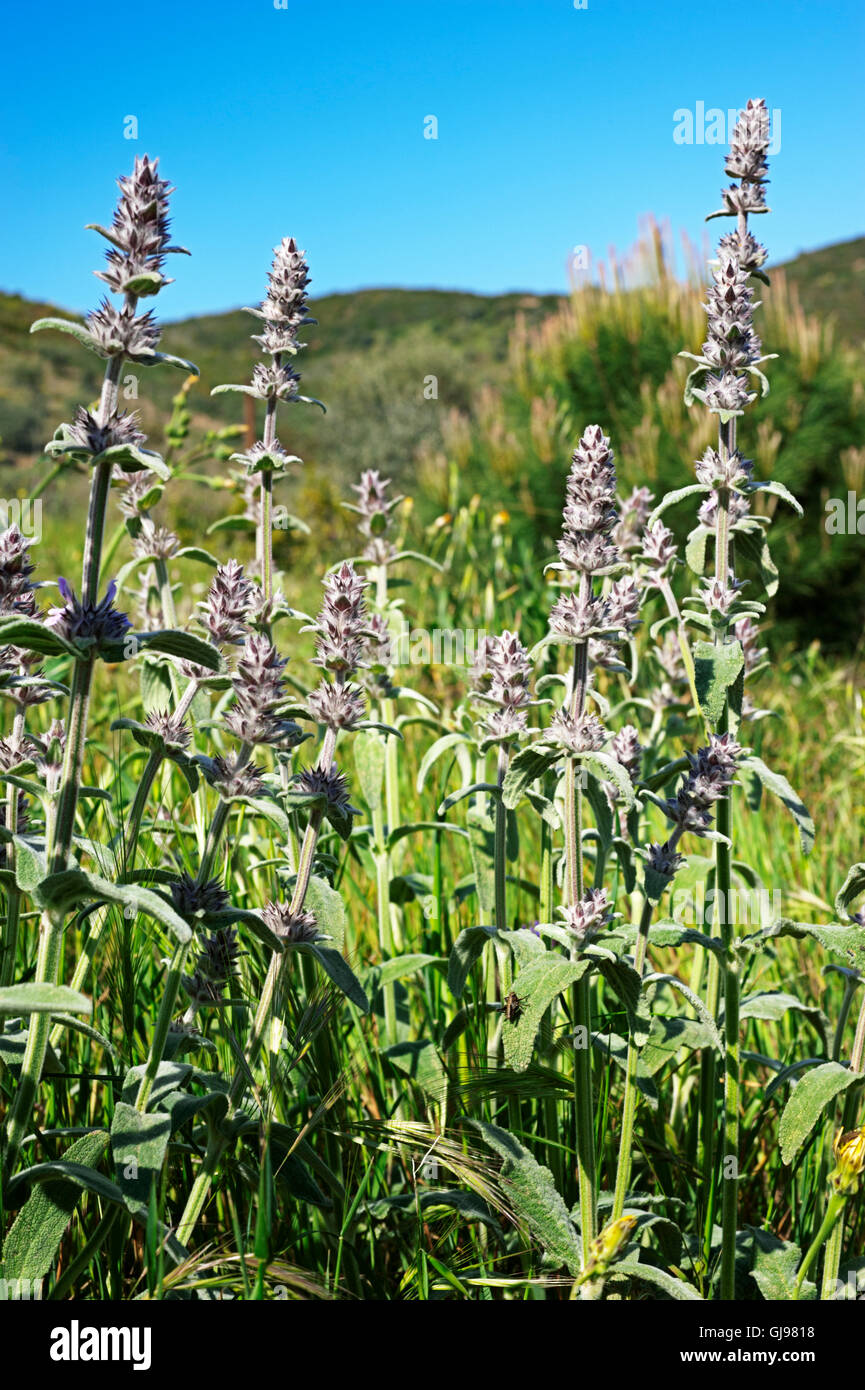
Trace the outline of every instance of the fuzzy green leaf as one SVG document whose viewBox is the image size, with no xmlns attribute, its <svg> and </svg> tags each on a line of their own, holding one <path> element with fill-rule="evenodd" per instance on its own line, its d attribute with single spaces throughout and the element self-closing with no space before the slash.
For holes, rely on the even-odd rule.
<svg viewBox="0 0 865 1390">
<path fill-rule="evenodd" d="M 371 812 L 377 811 L 382 806 L 383 786 L 386 758 L 386 741 L 378 733 L 367 730 L 357 734 L 353 741 L 354 756 L 361 792 Z"/>
<path fill-rule="evenodd" d="M 366 993 L 351 968 L 337 949 L 317 943 L 301 943 L 291 946 L 290 950 L 295 950 L 314 956 L 331 980 L 362 1013 L 369 1013 L 369 1003 Z"/>
<path fill-rule="evenodd" d="M 60 911 L 89 902 L 110 902 L 119 904 L 155 919 L 170 930 L 180 943 L 191 941 L 192 932 L 185 920 L 158 894 L 137 884 L 115 884 L 79 868 L 63 871 L 45 879 L 38 894 L 43 906 Z"/>
<path fill-rule="evenodd" d="M 496 929 L 491 926 L 475 926 L 462 930 L 457 937 L 451 950 L 448 962 L 448 984 L 452 994 L 457 999 L 461 998 L 469 973 L 488 943 L 496 937 Z"/>
<path fill-rule="evenodd" d="M 647 527 L 651 527 L 668 509 L 684 499 L 701 494 L 708 494 L 711 489 L 703 484 L 696 483 L 671 491 L 664 496 L 648 518 Z"/>
<path fill-rule="evenodd" d="M 739 761 L 739 766 L 750 771 L 758 777 L 763 786 L 781 800 L 796 822 L 803 852 L 809 854 L 814 844 L 815 832 L 814 823 L 806 808 L 785 777 L 769 769 L 757 755 L 750 754 Z"/>
<path fill-rule="evenodd" d="M 754 1231 L 754 1266 L 750 1272 L 765 1300 L 770 1301 L 792 1301 L 795 1289 L 797 1272 L 801 1263 L 802 1255 L 800 1248 L 791 1242 L 782 1241 L 769 1232 Z M 799 1301 L 812 1301 L 816 1296 L 816 1287 L 805 1281 L 799 1295 Z"/>
<path fill-rule="evenodd" d="M 754 483 L 747 489 L 750 494 L 761 492 L 779 497 L 788 503 L 800 516 L 804 516 L 804 511 L 800 503 L 785 485 L 776 479 Z"/>
<path fill-rule="evenodd" d="M 104 355 L 88 330 L 85 325 L 54 317 L 46 317 L 34 321 L 30 327 L 30 333 L 34 333 L 48 329 L 58 331 L 73 337 L 83 346 L 98 356 Z"/>
<path fill-rule="evenodd" d="M 37 1283 L 46 1276 L 54 1262 L 61 1240 L 82 1193 L 82 1187 L 61 1178 L 36 1186 L 22 1208 L 4 1241 L 2 1273 L 6 1280 L 26 1280 Z M 64 1154 L 64 1161 L 95 1169 L 105 1150 L 109 1137 L 106 1131 L 101 1130 L 79 1137 Z"/>
<path fill-rule="evenodd" d="M 47 656 L 69 655 L 78 656 L 77 648 L 60 635 L 37 620 L 23 617 L 8 616 L 0 618 L 0 646 L 12 645 Z"/>
<path fill-rule="evenodd" d="M 828 1062 L 808 1072 L 796 1085 L 789 1098 L 782 1114 L 779 1131 L 782 1159 L 785 1164 L 791 1164 L 808 1137 L 812 1134 L 825 1108 L 853 1083 L 862 1080 L 861 1076 L 836 1062 Z"/>
<path fill-rule="evenodd" d="M 505 776 L 503 788 L 503 798 L 506 808 L 510 810 L 516 809 L 529 787 L 562 757 L 560 751 L 530 747 L 522 749 L 513 756 Z"/>
<path fill-rule="evenodd" d="M 111 1145 L 118 1182 L 125 1198 L 130 1200 L 135 1211 L 149 1202 L 152 1187 L 158 1180 L 164 1161 L 171 1130 L 171 1116 L 164 1112 L 142 1113 L 130 1104 L 120 1101 L 116 1104 L 111 1127 Z"/>
<path fill-rule="evenodd" d="M 652 1265 L 644 1264 L 633 1258 L 628 1258 L 617 1262 L 613 1267 L 613 1272 L 618 1275 L 626 1275 L 634 1279 L 638 1279 L 659 1289 L 673 1299 L 679 1301 L 704 1301 L 699 1293 L 689 1284 Z"/>
<path fill-rule="evenodd" d="M 629 810 L 634 804 L 634 789 L 630 778 L 625 768 L 613 757 L 605 753 L 596 752 L 579 755 L 580 766 L 585 768 L 600 783 L 609 782 L 613 784 Z"/>
<path fill-rule="evenodd" d="M 187 632 L 167 630 L 136 634 L 136 640 L 139 646 L 203 666 L 214 671 L 219 671 L 222 667 L 222 658 L 218 650 L 209 643 Z"/>
<path fill-rule="evenodd" d="M 711 724 L 716 727 L 721 718 L 728 692 L 735 683 L 745 662 L 741 642 L 732 641 L 717 647 L 710 643 L 699 641 L 693 646 L 696 691 L 701 706 Z"/>
<path fill-rule="evenodd" d="M 68 1013 L 88 1015 L 92 1013 L 92 1000 L 69 987 L 53 984 L 30 982 L 0 988 L 0 1015 L 24 1016 L 34 1013 Z"/>
<path fill-rule="evenodd" d="M 763 934 L 768 937 L 787 936 L 799 939 L 813 937 L 826 949 L 834 954 L 844 957 L 847 965 L 860 969 L 865 969 L 865 928 L 857 924 L 843 923 L 820 924 L 799 922 L 786 918 L 778 918 Z"/>
<path fill-rule="evenodd" d="M 531 1062 L 536 1038 L 543 1017 L 553 1000 L 577 981 L 589 969 L 590 961 L 586 959 L 571 961 L 551 952 L 543 952 L 520 971 L 511 988 L 520 1000 L 521 1012 L 516 1022 L 502 1021 L 505 1062 L 517 1072 L 524 1072 Z"/>
<path fill-rule="evenodd" d="M 853 864 L 849 870 L 842 886 L 836 895 L 834 904 L 836 913 L 841 917 L 847 915 L 847 910 L 851 903 L 865 892 L 865 863 L 859 863 Z"/>
<path fill-rule="evenodd" d="M 346 928 L 345 917 L 345 908 L 341 895 L 322 877 L 314 875 L 310 878 L 303 906 L 315 915 L 319 930 L 329 939 L 327 944 L 341 951 L 344 945 Z"/>
<path fill-rule="evenodd" d="M 551 1172 L 536 1161 L 532 1154 L 510 1134 L 494 1125 L 480 1121 L 472 1121 L 492 1149 L 502 1157 L 501 1180 L 513 1204 L 516 1214 L 524 1219 L 552 1262 L 557 1266 L 565 1266 L 573 1276 L 579 1273 L 581 1264 L 580 1247 L 576 1230 L 563 1200 L 556 1188 Z"/>
</svg>

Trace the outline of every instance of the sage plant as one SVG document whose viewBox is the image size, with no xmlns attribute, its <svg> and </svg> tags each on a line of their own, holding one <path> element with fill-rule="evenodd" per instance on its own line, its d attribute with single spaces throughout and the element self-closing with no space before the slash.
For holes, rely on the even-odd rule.
<svg viewBox="0 0 865 1390">
<path fill-rule="evenodd" d="M 227 384 L 214 387 L 212 393 L 241 392 L 265 404 L 263 437 L 248 450 L 231 457 L 243 466 L 251 483 L 259 488 L 259 524 L 257 528 L 257 554 L 264 606 L 272 605 L 274 600 L 273 559 L 273 480 L 286 477 L 289 466 L 302 460 L 286 452 L 277 435 L 277 414 L 280 403 L 315 403 L 324 411 L 323 403 L 299 393 L 300 374 L 294 368 L 294 358 L 305 345 L 297 336 L 302 327 L 315 323 L 308 313 L 307 288 L 309 283 L 308 264 L 294 238 L 284 238 L 275 250 L 266 294 L 258 307 L 245 310 L 261 321 L 263 331 L 252 338 L 260 347 L 264 359 L 254 365 L 251 384 Z M 267 620 L 273 615 L 266 607 Z"/>
<path fill-rule="evenodd" d="M 686 390 L 686 402 L 696 398 L 718 417 L 717 449 L 709 449 L 697 465 L 698 484 L 710 490 L 699 520 L 714 533 L 715 577 L 704 583 L 703 600 L 714 645 L 713 661 L 725 689 L 717 721 L 722 737 L 735 730 L 741 716 L 741 692 L 736 707 L 730 696 L 744 664 L 742 648 L 733 628 L 743 611 L 734 570 L 734 528 L 748 511 L 747 497 L 741 494 L 750 481 L 751 470 L 736 447 L 737 422 L 755 396 L 749 378 L 756 376 L 766 391 L 769 386 L 759 367 L 765 360 L 753 323 L 753 298 L 748 276 L 763 269 L 767 254 L 748 230 L 748 214 L 767 212 L 765 190 L 770 119 L 764 102 L 749 100 L 734 129 L 725 170 L 736 182 L 724 190 L 721 215 L 736 217 L 736 230 L 722 238 L 707 300 L 707 336 Z M 723 908 L 722 926 L 725 1036 L 726 1049 L 723 1148 L 723 1187 L 721 1297 L 733 1299 L 739 1152 L 739 965 L 734 956 L 730 916 L 732 807 L 728 791 L 717 802 L 716 886 Z M 707 1007 L 717 1013 L 717 966 L 710 962 Z M 703 1144 L 710 1153 L 712 1128 L 707 1110 Z M 708 1075 L 707 1095 L 713 1089 Z"/>
<path fill-rule="evenodd" d="M 72 657 L 72 680 L 66 721 L 62 772 L 45 850 L 46 888 L 69 868 L 83 768 L 90 695 L 96 662 L 106 656 L 133 655 L 137 644 L 127 641 L 130 621 L 114 607 L 115 587 L 110 584 L 100 599 L 102 552 L 109 492 L 116 469 L 128 473 L 160 465 L 159 459 L 142 448 L 145 439 L 135 416 L 119 409 L 119 385 L 125 360 L 147 367 L 163 362 L 194 371 L 193 365 L 157 351 L 160 331 L 152 311 L 138 312 L 140 298 L 156 296 L 168 281 L 163 272 L 166 255 L 184 250 L 170 243 L 168 203 L 172 188 L 158 173 L 158 161 L 137 157 L 131 174 L 119 180 L 120 196 L 110 228 L 93 226 L 110 244 L 105 269 L 97 273 L 112 294 L 122 297 L 120 307 L 105 298 L 82 325 L 58 319 L 38 320 L 32 330 L 53 328 L 71 335 L 106 362 L 97 412 L 80 407 L 72 423 L 62 425 L 46 448 L 48 455 L 91 472 L 90 499 L 86 526 L 80 598 L 63 579 L 59 583 L 63 604 L 54 608 L 44 624 L 59 649 Z M 31 1015 L 19 1085 L 8 1122 L 6 1164 L 13 1163 L 29 1121 L 43 1067 L 51 1023 L 49 1011 Z M 56 985 L 61 976 L 66 909 L 48 902 L 41 917 L 36 984 Z"/>
</svg>

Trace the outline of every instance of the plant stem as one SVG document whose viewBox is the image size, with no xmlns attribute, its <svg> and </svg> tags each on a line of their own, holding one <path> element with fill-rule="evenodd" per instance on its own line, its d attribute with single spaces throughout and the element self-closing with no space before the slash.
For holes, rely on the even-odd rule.
<svg viewBox="0 0 865 1390">
<path fill-rule="evenodd" d="M 803 1283 L 824 1242 L 843 1227 L 842 1218 L 847 1199 L 844 1194 L 832 1192 L 821 1227 L 803 1259 L 797 1275 L 793 1296 L 795 1300 L 799 1299 Z M 834 1295 L 837 1272 L 837 1267 L 831 1281 L 831 1294 L 827 1294 L 827 1282 L 824 1274 L 823 1290 L 821 1297 L 825 1299 Z M 827 1269 L 828 1265 L 828 1245 L 827 1247 Z"/>
<path fill-rule="evenodd" d="M 730 847 L 718 841 L 716 848 L 717 883 L 723 912 L 722 935 L 724 944 L 725 1062 L 722 1197 L 722 1254 L 720 1295 L 723 1301 L 735 1299 L 735 1268 L 738 1201 L 740 1051 L 739 1026 L 739 967 L 732 954 L 732 926 L 729 922 L 731 874 Z M 718 801 L 717 826 L 720 833 L 729 837 L 731 830 L 731 805 L 729 792 Z"/>
<path fill-rule="evenodd" d="M 573 985 L 572 998 L 574 1030 L 574 1090 L 582 1248 L 584 1265 L 589 1260 L 591 1244 L 597 1233 L 597 1206 L 591 1035 L 591 997 L 588 979 L 584 976 Z M 583 897 L 582 819 L 582 793 L 575 760 L 568 757 L 565 778 L 565 814 L 567 903 L 576 905 Z M 579 718 L 584 711 L 588 671 L 588 643 L 575 644 L 570 705 L 570 717 Z M 588 574 L 583 572 L 580 579 L 580 595 L 585 601 L 591 594 L 592 582 Z M 571 949 L 571 959 L 577 959 L 580 945 L 575 941 Z"/>
<path fill-rule="evenodd" d="M 262 590 L 266 602 L 273 598 L 273 556 L 272 537 L 273 515 L 273 472 L 269 469 L 262 471 L 261 492 L 262 567 Z"/>
<path fill-rule="evenodd" d="M 662 576 L 659 580 L 659 589 L 667 605 L 669 612 L 676 622 L 677 638 L 683 663 L 686 671 L 693 708 L 707 726 L 705 716 L 701 707 L 696 687 L 696 674 L 694 660 L 685 624 L 669 579 Z"/>
<path fill-rule="evenodd" d="M 7 1126 L 6 1162 L 10 1174 L 20 1146 L 27 1131 L 42 1071 L 51 1025 L 51 1016 L 48 1012 L 30 1015 L 26 1044 L 19 1081 Z M 63 915 L 45 913 L 40 924 L 40 934 L 35 977 L 39 984 L 57 984 L 63 940 Z"/>
<path fill-rule="evenodd" d="M 280 975 L 285 966 L 287 953 L 273 952 L 262 988 L 245 1055 L 246 1066 L 236 1070 L 229 1092 L 229 1119 L 235 1114 L 247 1084 L 247 1075 L 255 1064 L 270 1026 L 273 1003 Z M 183 1244 L 187 1243 L 205 1202 L 215 1172 L 229 1140 L 212 1134 L 203 1165 L 191 1189 L 178 1229 L 178 1237 Z M 293 913 L 302 911 L 314 861 L 316 845 L 324 814 L 322 806 L 314 806 L 307 824 L 298 864 L 298 871 L 290 906 Z M 322 747 L 321 764 L 328 767 L 332 761 L 336 740 L 335 730 L 328 729 Z"/>
<path fill-rule="evenodd" d="M 173 955 L 165 985 L 163 996 L 152 1039 L 147 1062 L 139 1087 L 134 1107 L 143 1114 L 147 1108 L 147 1103 L 161 1063 L 181 981 L 185 961 L 191 945 L 191 939 L 178 944 Z"/>
<path fill-rule="evenodd" d="M 638 1092 L 636 1083 L 639 1053 L 632 1034 L 629 1039 L 626 1069 L 626 1081 L 622 1117 L 618 1165 L 613 1208 L 611 1220 L 618 1220 L 622 1216 L 631 1178 L 633 1133 Z M 644 970 L 653 905 L 649 898 L 644 901 L 637 937 L 634 959 L 634 968 L 641 977 Z"/>
<path fill-rule="evenodd" d="M 390 873 L 386 842 L 385 826 L 382 806 L 380 800 L 372 810 L 372 819 L 376 876 L 376 901 L 378 925 L 379 947 L 383 963 L 393 956 L 393 942 L 389 895 L 390 889 Z M 394 982 L 383 984 L 385 1031 L 388 1046 L 394 1045 L 397 1040 L 397 1026 Z"/>
<path fill-rule="evenodd" d="M 6 889 L 6 912 L 2 927 L 2 949 L 0 953 L 0 987 L 11 983 L 14 977 L 19 932 L 21 893 L 16 884 L 12 883 Z M 18 834 L 18 789 L 10 783 L 6 789 L 6 826 L 12 835 Z M 19 710 L 14 717 L 12 737 L 13 746 L 20 745 L 24 732 L 24 713 Z M 14 875 L 16 859 L 15 845 L 11 840 L 6 843 L 6 866 Z M 3 1030 L 4 1019 L 0 1016 L 0 1034 Z"/>
<path fill-rule="evenodd" d="M 52 1300 L 63 1300 L 74 1288 L 76 1280 L 83 1273 L 94 1258 L 103 1248 L 105 1240 L 110 1232 L 119 1214 L 120 1208 L 114 1204 L 109 1204 L 93 1232 L 81 1250 L 57 1282 L 51 1294 Z"/>
<path fill-rule="evenodd" d="M 271 467 L 266 467 L 261 474 L 260 503 L 260 517 L 257 539 L 258 558 L 261 566 L 262 592 L 266 603 L 273 598 L 273 472 Z M 272 449 L 276 441 L 276 427 L 277 397 L 273 395 L 267 399 L 263 438 L 265 449 Z M 279 368 L 283 355 L 278 353 L 273 356 L 274 367 Z"/>
<path fill-rule="evenodd" d="M 834 1299 L 843 1248 L 844 1219 L 842 1210 L 841 1218 L 831 1231 L 826 1248 L 821 1295 L 821 1300 Z M 850 1071 L 856 1075 L 865 1072 L 865 998 L 862 999 L 850 1061 Z M 842 1123 L 842 1131 L 848 1131 L 854 1128 L 859 1103 L 855 1085 L 848 1089 L 845 1100 Z"/>
<path fill-rule="evenodd" d="M 726 788 L 717 805 L 716 828 L 725 839 L 717 841 L 715 846 L 716 898 L 721 910 L 721 937 L 724 950 L 725 1062 L 723 1149 L 722 1162 L 722 1244 L 720 1296 L 725 1302 L 735 1299 L 735 1269 L 738 1202 L 740 1052 L 739 995 L 739 966 L 733 955 L 734 924 L 730 922 L 732 811 L 731 788 Z M 722 591 L 728 589 L 730 574 L 729 488 L 719 486 L 715 551 L 715 578 Z M 719 451 L 725 459 L 735 447 L 735 426 L 733 420 L 719 426 Z M 722 735 L 730 730 L 730 699 L 727 691 L 718 730 Z M 726 641 L 724 630 L 717 628 L 715 634 L 715 645 L 718 650 Z"/>
</svg>

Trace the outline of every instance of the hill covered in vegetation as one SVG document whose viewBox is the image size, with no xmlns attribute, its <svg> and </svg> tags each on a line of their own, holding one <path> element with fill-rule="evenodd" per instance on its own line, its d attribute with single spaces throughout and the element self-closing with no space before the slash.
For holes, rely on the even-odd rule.
<svg viewBox="0 0 865 1390">
<path fill-rule="evenodd" d="M 637 279 L 612 291 L 588 285 L 570 297 L 521 293 L 487 297 L 455 291 L 374 289 L 323 297 L 312 305 L 318 323 L 308 329 L 301 390 L 327 403 L 327 413 L 306 406 L 289 412 L 282 442 L 306 464 L 284 501 L 336 548 L 345 522 L 339 504 L 363 468 L 379 468 L 415 498 L 422 521 L 453 510 L 474 493 L 508 513 L 512 527 L 532 549 L 548 542 L 558 526 L 564 466 L 584 422 L 599 419 L 614 439 L 622 484 L 662 491 L 688 480 L 694 459 L 706 445 L 699 419 L 681 403 L 686 364 L 676 354 L 699 347 L 704 326 L 699 286 L 673 277 L 657 242 L 647 240 Z M 824 524 L 826 500 L 859 490 L 865 478 L 865 408 L 861 397 L 862 325 L 865 320 L 865 238 L 802 255 L 785 267 L 775 267 L 760 317 L 766 350 L 780 354 L 770 365 L 771 394 L 751 411 L 745 449 L 758 460 L 758 471 L 787 483 L 806 505 L 806 525 L 780 520 L 774 531 L 787 574 L 777 608 L 778 634 L 846 649 L 857 642 L 865 617 L 865 587 L 858 535 L 829 537 Z M 102 364 L 63 334 L 28 332 L 34 319 L 63 311 L 10 295 L 0 297 L 0 496 L 28 496 L 48 468 L 41 448 L 55 424 L 98 395 Z M 261 431 L 247 397 L 209 394 L 217 383 L 248 381 L 254 356 L 254 320 L 239 310 L 167 324 L 164 349 L 198 364 L 201 378 L 185 384 L 185 448 L 193 448 L 196 474 L 211 476 L 210 492 L 182 482 L 172 489 L 166 521 L 191 541 L 226 510 L 227 457 L 236 443 L 215 448 L 205 442 L 206 433 L 225 427 Z M 164 448 L 172 398 L 184 382 L 181 373 L 137 371 L 128 406 L 139 410 L 154 448 Z M 281 540 L 283 564 L 307 562 L 298 535 Z M 72 477 L 66 483 L 71 504 L 86 481 Z M 840 583 L 846 596 L 843 606 L 832 600 Z"/>
</svg>

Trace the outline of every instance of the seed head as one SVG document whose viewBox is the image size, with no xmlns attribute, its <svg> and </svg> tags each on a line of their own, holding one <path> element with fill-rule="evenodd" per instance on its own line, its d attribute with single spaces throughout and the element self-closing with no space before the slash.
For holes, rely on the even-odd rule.
<svg viewBox="0 0 865 1390">
<path fill-rule="evenodd" d="M 750 616 L 746 615 L 733 625 L 733 632 L 742 645 L 744 657 L 744 669 L 746 677 L 752 673 L 761 663 L 767 654 L 768 649 L 759 646 L 759 631 Z"/>
<path fill-rule="evenodd" d="M 124 516 L 134 519 L 141 517 L 144 501 L 156 482 L 156 475 L 148 469 L 141 469 L 135 472 L 127 473 L 117 469 L 116 478 L 123 483 L 123 490 L 118 499 L 119 509 Z"/>
<path fill-rule="evenodd" d="M 116 583 L 111 582 L 103 599 L 96 604 L 81 602 L 64 579 L 59 578 L 58 587 L 65 602 L 63 606 L 56 606 L 50 609 L 45 620 L 45 625 L 70 641 L 89 644 L 98 650 L 102 646 L 122 642 L 131 626 L 128 616 L 113 607 L 113 602 L 116 592 Z"/>
<path fill-rule="evenodd" d="M 162 738 L 167 746 L 180 752 L 184 752 L 189 748 L 191 741 L 191 734 L 189 729 L 182 718 L 178 718 L 167 710 L 153 710 L 146 716 L 145 724 Z"/>
<path fill-rule="evenodd" d="M 607 899 L 606 889 L 590 889 L 578 903 L 566 905 L 558 909 L 563 916 L 565 928 L 575 937 L 580 947 L 590 944 L 599 931 L 611 921 L 613 913 Z"/>
<path fill-rule="evenodd" d="M 627 553 L 639 549 L 643 533 L 652 508 L 653 495 L 646 486 L 633 489 L 629 497 L 618 501 L 619 520 L 612 532 L 612 539 L 620 552 Z"/>
<path fill-rule="evenodd" d="M 669 842 L 662 844 L 655 842 L 648 845 L 647 860 L 648 868 L 669 882 L 684 862 L 684 856 L 676 851 Z"/>
<path fill-rule="evenodd" d="M 283 902 L 268 902 L 260 913 L 266 924 L 276 936 L 288 944 L 314 943 L 320 936 L 315 916 L 312 912 L 303 910 L 292 912 L 290 904 Z"/>
<path fill-rule="evenodd" d="M 530 703 L 529 684 L 531 669 L 527 651 L 516 634 L 506 631 L 497 637 L 484 637 L 479 643 L 471 679 L 478 694 L 474 702 L 488 711 L 481 725 L 483 734 L 503 741 L 512 739 L 526 728 L 528 707 Z"/>
<path fill-rule="evenodd" d="M 720 505 L 720 497 L 718 492 L 713 490 L 701 505 L 698 511 L 698 518 L 701 524 L 713 531 L 717 528 Z M 727 508 L 729 524 L 734 525 L 748 515 L 750 511 L 750 501 L 740 493 L 733 492 L 728 495 Z"/>
<path fill-rule="evenodd" d="M 697 481 L 712 488 L 738 489 L 746 486 L 751 480 L 754 466 L 752 461 L 743 457 L 738 449 L 723 453 L 709 446 L 695 465 Z"/>
<path fill-rule="evenodd" d="M 555 603 L 550 614 L 550 628 L 552 632 L 572 642 L 586 641 L 590 634 L 605 628 L 606 609 L 603 599 L 584 596 L 573 592 L 562 596 Z"/>
<path fill-rule="evenodd" d="M 544 737 L 544 742 L 549 742 L 571 753 L 580 753 L 597 751 L 602 748 L 608 736 L 607 731 L 595 715 L 587 714 L 572 716 L 561 707 L 555 714 Z"/>
<path fill-rule="evenodd" d="M 392 525 L 391 511 L 403 499 L 399 496 L 391 498 L 387 495 L 391 480 L 382 478 L 377 470 L 365 470 L 361 475 L 360 483 L 351 487 L 357 493 L 358 499 L 354 507 L 359 517 L 358 528 L 367 541 L 363 557 L 378 565 L 387 564 L 396 552 L 387 535 Z"/>
<path fill-rule="evenodd" d="M 768 258 L 768 252 L 748 230 L 742 234 L 738 229 L 721 237 L 718 248 L 721 254 L 735 257 L 742 269 L 751 274 L 762 268 Z"/>
<path fill-rule="evenodd" d="M 249 637 L 237 664 L 232 680 L 236 701 L 224 720 L 226 725 L 240 741 L 252 744 L 283 744 L 299 742 L 300 730 L 293 722 L 279 717 L 279 707 L 286 699 L 283 674 L 288 662 L 280 656 L 268 636 L 255 633 Z"/>
<path fill-rule="evenodd" d="M 736 579 L 734 574 L 730 571 L 726 586 L 722 585 L 718 579 L 713 577 L 704 580 L 701 597 L 709 614 L 716 612 L 723 616 L 729 615 L 738 593 L 743 588 L 746 581 L 740 581 Z"/>
<path fill-rule="evenodd" d="M 697 755 L 687 754 L 691 769 L 682 782 L 675 797 L 665 803 L 666 813 L 679 829 L 679 833 L 690 832 L 702 838 L 711 825 L 711 810 L 734 780 L 737 763 L 743 751 L 731 733 L 720 735 L 712 734 L 708 745 L 698 750 Z"/>
<path fill-rule="evenodd" d="M 177 881 L 171 884 L 169 889 L 173 907 L 181 916 L 188 920 L 205 918 L 222 911 L 228 906 L 229 897 L 220 880 L 215 878 L 201 883 L 184 870 Z"/>
<path fill-rule="evenodd" d="M 323 680 L 316 689 L 310 693 L 307 699 L 307 707 L 311 718 L 333 730 L 350 730 L 355 728 L 366 712 L 366 695 L 357 685 L 330 683 Z"/>
<path fill-rule="evenodd" d="M 624 726 L 614 737 L 610 746 L 610 752 L 627 772 L 631 780 L 636 780 L 639 776 L 642 766 L 643 746 L 640 744 L 638 730 L 631 724 Z"/>
<path fill-rule="evenodd" d="M 212 644 L 218 647 L 245 642 L 248 633 L 247 618 L 253 587 L 252 583 L 245 575 L 243 566 L 233 559 L 217 568 L 205 602 L 199 605 L 201 612 L 201 622 L 207 631 Z"/>
<path fill-rule="evenodd" d="M 84 407 L 79 407 L 71 425 L 67 427 L 66 444 L 68 448 L 96 456 L 111 448 L 122 445 L 139 446 L 145 442 L 146 436 L 138 427 L 138 413 L 112 413 L 103 425 Z"/>
<path fill-rule="evenodd" d="M 104 298 L 99 307 L 88 315 L 86 322 L 94 347 L 104 357 L 124 355 L 134 360 L 139 357 L 147 358 L 154 352 L 159 342 L 160 332 L 152 311 L 137 316 L 133 307 L 125 303 L 120 309 Z"/>
<path fill-rule="evenodd" d="M 154 523 L 148 516 L 141 520 L 141 529 L 133 544 L 133 552 L 137 559 L 152 559 L 169 562 L 176 554 L 181 545 L 178 536 L 169 530 Z"/>
<path fill-rule="evenodd" d="M 343 815 L 359 814 L 358 809 L 351 805 L 347 778 L 338 768 L 336 763 L 332 763 L 328 770 L 319 765 L 301 770 L 295 779 L 297 789 L 306 794 L 324 797 L 327 804 Z"/>
<path fill-rule="evenodd" d="M 297 396 L 300 376 L 290 365 L 281 363 L 275 359 L 268 363 L 255 363 L 252 375 L 252 385 L 261 399 L 273 398 L 284 401 L 291 401 Z"/>
<path fill-rule="evenodd" d="M 566 488 L 566 500 L 563 512 L 563 535 L 557 543 L 561 560 L 567 568 L 581 572 L 594 573 L 607 568 L 616 563 L 619 551 L 608 538 L 618 520 L 615 502 L 616 475 L 610 442 L 598 425 L 586 428 L 574 453 Z"/>
<path fill-rule="evenodd" d="M 298 249 L 295 238 L 284 238 L 274 250 L 274 257 L 268 277 L 268 289 L 257 313 L 265 325 L 262 335 L 255 338 L 265 352 L 271 355 L 287 351 L 294 354 L 302 345 L 297 340 L 297 330 L 308 322 L 307 286 L 310 282 L 305 252 Z"/>
<path fill-rule="evenodd" d="M 210 770 L 210 780 L 223 799 L 230 800 L 241 797 L 254 798 L 261 795 L 265 790 L 261 775 L 261 769 L 253 763 L 240 763 L 238 755 L 222 756 L 218 755 L 213 758 Z"/>
<path fill-rule="evenodd" d="M 193 976 L 183 976 L 184 988 L 196 1008 L 219 1002 L 222 997 L 222 990 L 235 974 L 240 950 L 236 932 L 232 927 L 225 927 L 204 938 Z"/>
<path fill-rule="evenodd" d="M 763 99 L 749 99 L 744 109 L 740 113 L 731 138 L 730 149 L 726 162 L 726 173 L 745 182 L 758 184 L 765 182 L 768 172 L 766 159 L 770 138 L 770 123 L 769 112 Z"/>
<path fill-rule="evenodd" d="M 164 256 L 184 249 L 169 244 L 168 199 L 173 190 L 168 182 L 157 175 L 158 160 L 151 160 L 145 155 L 136 158 L 132 174 L 119 178 L 120 197 L 114 215 L 111 231 L 112 249 L 106 253 L 107 269 L 96 274 L 116 293 L 124 293 L 130 281 L 142 275 L 161 274 Z"/>
<path fill-rule="evenodd" d="M 644 581 L 647 588 L 654 588 L 661 582 L 676 558 L 677 548 L 673 534 L 660 520 L 656 520 L 643 534 L 641 556 L 648 566 Z"/>
<path fill-rule="evenodd" d="M 59 790 L 66 737 L 63 721 L 54 719 L 45 735 L 39 742 L 40 751 L 36 758 L 36 764 L 48 793 L 54 793 Z"/>
<path fill-rule="evenodd" d="M 613 582 L 605 602 L 605 625 L 620 631 L 631 632 L 639 623 L 638 613 L 641 599 L 640 590 L 633 575 L 627 575 Z"/>
<path fill-rule="evenodd" d="M 367 583 L 348 561 L 324 579 L 324 598 L 318 618 L 312 629 L 317 635 L 316 655 L 312 663 L 347 677 L 356 671 L 363 653 L 367 632 L 367 619 L 364 593 Z"/>
</svg>

